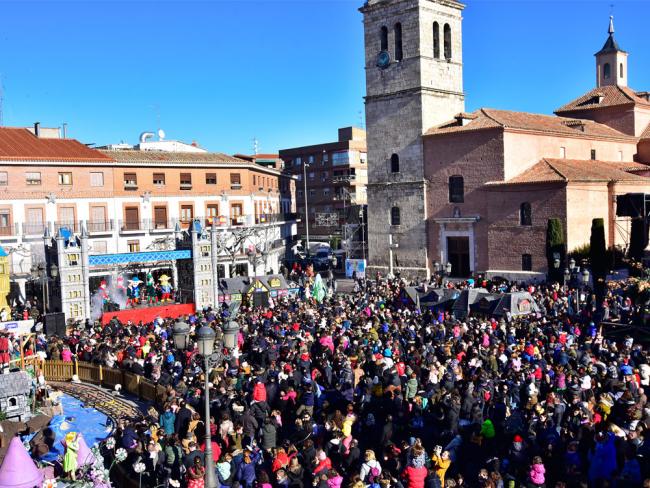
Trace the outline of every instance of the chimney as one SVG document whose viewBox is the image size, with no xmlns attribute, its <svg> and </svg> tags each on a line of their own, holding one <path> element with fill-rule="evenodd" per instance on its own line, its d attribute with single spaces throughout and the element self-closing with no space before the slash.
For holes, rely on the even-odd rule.
<svg viewBox="0 0 650 488">
<path fill-rule="evenodd" d="M 34 134 L 36 137 L 40 137 L 40 122 L 35 122 L 34 125 Z"/>
<path fill-rule="evenodd" d="M 63 139 L 66 139 L 67 137 L 67 123 L 63 123 L 62 126 L 62 135 Z"/>
</svg>

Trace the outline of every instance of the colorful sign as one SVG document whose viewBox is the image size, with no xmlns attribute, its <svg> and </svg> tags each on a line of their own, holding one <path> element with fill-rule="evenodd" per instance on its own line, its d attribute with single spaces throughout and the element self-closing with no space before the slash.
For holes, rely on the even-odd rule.
<svg viewBox="0 0 650 488">
<path fill-rule="evenodd" d="M 268 281 L 269 286 L 273 288 L 277 288 L 281 287 L 281 280 L 277 278 L 273 278 Z"/>
<path fill-rule="evenodd" d="M 529 299 L 522 299 L 518 301 L 517 305 L 518 311 L 523 313 L 527 313 L 531 311 L 531 303 Z"/>
<path fill-rule="evenodd" d="M 4 322 L 0 322 L 0 330 L 5 331 L 12 333 L 19 334 L 25 334 L 30 333 L 34 325 L 34 320 L 30 319 L 31 320 L 8 321 Z"/>
<path fill-rule="evenodd" d="M 351 278 L 356 270 L 356 278 L 365 278 L 366 272 L 366 260 L 362 259 L 346 259 L 345 266 L 345 273 L 347 278 Z"/>
</svg>

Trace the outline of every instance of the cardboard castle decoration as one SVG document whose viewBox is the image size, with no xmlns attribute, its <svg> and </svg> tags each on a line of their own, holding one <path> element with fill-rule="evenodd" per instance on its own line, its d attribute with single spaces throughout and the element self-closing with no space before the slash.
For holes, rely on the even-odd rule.
<svg viewBox="0 0 650 488">
<path fill-rule="evenodd" d="M 28 400 L 30 395 L 32 382 L 28 374 L 22 371 L 0 375 L 0 411 L 5 412 L 7 420 L 27 421 L 31 416 L 30 406 Z"/>
</svg>

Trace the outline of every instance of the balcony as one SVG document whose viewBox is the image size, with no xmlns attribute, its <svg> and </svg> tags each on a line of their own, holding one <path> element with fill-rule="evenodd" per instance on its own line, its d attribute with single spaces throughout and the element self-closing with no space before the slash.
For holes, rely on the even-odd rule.
<svg viewBox="0 0 650 488">
<path fill-rule="evenodd" d="M 231 225 L 234 226 L 243 226 L 246 222 L 246 217 L 242 215 L 238 215 L 240 216 L 235 216 L 231 218 Z"/>
<path fill-rule="evenodd" d="M 22 223 L 22 231 L 23 235 L 28 236 L 43 236 L 47 224 L 40 222 L 35 223 Z"/>
<path fill-rule="evenodd" d="M 130 181 L 124 181 L 124 190 L 126 190 L 133 191 L 138 189 L 138 185 L 136 181 L 128 180 Z"/>
<path fill-rule="evenodd" d="M 0 226 L 0 237 L 6 237 L 17 236 L 19 233 L 19 229 L 17 224 L 14 225 Z"/>
<path fill-rule="evenodd" d="M 149 229 L 152 233 L 161 232 L 167 232 L 171 230 L 175 229 L 177 221 L 173 219 L 171 220 L 155 220 L 151 221 Z"/>
<path fill-rule="evenodd" d="M 114 222 L 111 218 L 111 220 L 97 221 L 88 221 L 86 224 L 87 231 L 91 234 L 111 233 L 114 229 Z"/>
<path fill-rule="evenodd" d="M 141 232 L 147 230 L 146 222 L 142 221 L 120 221 L 120 232 L 122 233 L 137 232 Z"/>
<path fill-rule="evenodd" d="M 243 186 L 239 183 L 231 183 L 230 188 L 233 190 L 240 190 L 242 187 Z"/>
<path fill-rule="evenodd" d="M 81 228 L 80 222 L 62 221 L 64 222 L 54 222 L 54 232 L 56 236 L 60 229 L 66 229 L 70 231 L 75 233 L 80 232 Z"/>
<path fill-rule="evenodd" d="M 180 185 L 180 189 L 183 190 L 191 190 L 192 188 L 192 183 L 190 182 L 181 182 Z"/>
</svg>

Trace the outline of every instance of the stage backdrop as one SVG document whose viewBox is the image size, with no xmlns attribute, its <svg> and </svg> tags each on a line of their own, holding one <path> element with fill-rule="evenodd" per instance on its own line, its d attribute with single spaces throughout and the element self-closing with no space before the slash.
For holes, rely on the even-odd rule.
<svg viewBox="0 0 650 488">
<path fill-rule="evenodd" d="M 158 317 L 165 318 L 174 318 L 195 313 L 195 307 L 193 303 L 187 304 L 172 304 L 155 307 L 144 307 L 122 310 L 115 312 L 105 312 L 102 316 L 102 325 L 109 323 L 111 319 L 115 317 L 122 323 L 130 321 L 137 324 L 141 321 L 145 323 L 151 322 Z"/>
</svg>

